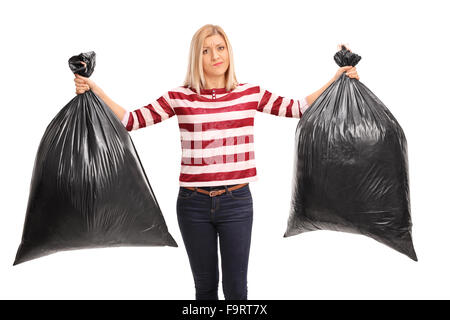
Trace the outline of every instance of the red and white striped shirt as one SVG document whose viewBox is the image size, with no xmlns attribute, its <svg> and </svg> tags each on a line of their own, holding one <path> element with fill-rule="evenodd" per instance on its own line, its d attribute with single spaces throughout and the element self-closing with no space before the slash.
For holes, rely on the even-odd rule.
<svg viewBox="0 0 450 320">
<path fill-rule="evenodd" d="M 158 123 L 177 115 L 180 133 L 182 151 L 181 168 L 179 179 L 180 186 L 213 186 L 237 184 L 257 181 L 257 175 L 255 161 L 253 131 L 254 118 L 256 111 L 263 112 L 278 116 L 300 118 L 308 106 L 306 98 L 297 100 L 275 95 L 257 85 L 242 83 L 233 90 L 227 91 L 226 88 L 201 89 L 199 94 L 193 89 L 183 86 L 177 87 L 165 93 L 155 101 L 139 109 L 126 113 L 122 121 L 128 131 L 139 129 Z"/>
</svg>

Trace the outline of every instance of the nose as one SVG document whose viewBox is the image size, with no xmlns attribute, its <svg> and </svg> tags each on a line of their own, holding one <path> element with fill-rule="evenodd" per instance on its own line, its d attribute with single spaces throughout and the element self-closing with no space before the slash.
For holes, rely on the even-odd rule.
<svg viewBox="0 0 450 320">
<path fill-rule="evenodd" d="M 217 51 L 215 50 L 213 50 L 213 58 L 215 59 L 219 57 L 219 55 Z"/>
</svg>

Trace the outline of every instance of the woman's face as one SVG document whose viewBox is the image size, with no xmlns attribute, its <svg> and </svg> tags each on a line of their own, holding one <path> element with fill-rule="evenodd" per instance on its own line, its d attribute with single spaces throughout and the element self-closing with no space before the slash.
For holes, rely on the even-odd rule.
<svg viewBox="0 0 450 320">
<path fill-rule="evenodd" d="M 205 38 L 202 49 L 203 66 L 203 70 L 206 76 L 215 77 L 219 76 L 223 76 L 228 68 L 229 64 L 229 60 L 228 49 L 225 42 L 224 38 L 220 35 L 215 35 Z"/>
</svg>

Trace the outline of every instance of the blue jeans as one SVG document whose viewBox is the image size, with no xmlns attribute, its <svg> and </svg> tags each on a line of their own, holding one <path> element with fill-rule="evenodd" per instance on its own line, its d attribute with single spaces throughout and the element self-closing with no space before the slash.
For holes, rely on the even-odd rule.
<svg viewBox="0 0 450 320">
<path fill-rule="evenodd" d="M 214 197 L 198 192 L 180 186 L 177 202 L 177 219 L 188 256 L 194 280 L 197 300 L 218 300 L 218 290 L 219 276 L 217 241 L 219 237 L 220 245 L 222 276 L 222 288 L 226 300 L 247 300 L 247 275 L 253 217 L 253 202 L 249 184 L 231 192 L 227 189 L 233 185 L 228 186 L 200 187 L 206 190 L 212 190 L 226 188 L 227 192 Z"/>
</svg>

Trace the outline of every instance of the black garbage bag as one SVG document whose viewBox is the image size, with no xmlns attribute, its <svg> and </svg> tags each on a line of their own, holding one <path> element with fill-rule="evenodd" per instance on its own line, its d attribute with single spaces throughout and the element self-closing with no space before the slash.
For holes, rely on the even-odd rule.
<svg viewBox="0 0 450 320">
<path fill-rule="evenodd" d="M 178 246 L 169 233 L 160 208 L 148 180 L 129 134 L 120 121 L 108 106 L 90 90 L 73 98 L 68 104 L 64 106 L 48 126 L 40 143 L 34 165 L 22 239 L 13 265 L 64 250 L 120 246 Z M 95 64 L 95 52 L 88 52 L 70 58 L 69 65 L 73 72 L 88 77 L 92 74 Z"/>
<path fill-rule="evenodd" d="M 412 243 L 407 150 L 407 142 L 403 130 L 386 106 L 361 82 L 343 74 L 334 83 L 330 85 L 304 113 L 297 126 L 296 133 L 296 146 L 291 207 L 285 237 L 316 230 L 333 230 L 361 234 L 372 238 L 400 252 L 417 261 L 417 257 Z M 344 47 L 333 57 L 340 67 L 348 65 L 355 66 L 361 58 Z"/>
</svg>

